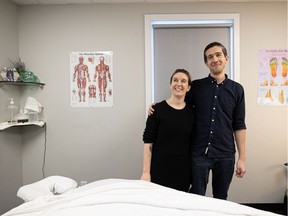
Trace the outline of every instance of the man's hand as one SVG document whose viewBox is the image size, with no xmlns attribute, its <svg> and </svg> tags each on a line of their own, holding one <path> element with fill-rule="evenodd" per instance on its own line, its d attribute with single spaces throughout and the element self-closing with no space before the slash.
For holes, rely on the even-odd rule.
<svg viewBox="0 0 288 216">
<path fill-rule="evenodd" d="M 245 161 L 241 160 L 238 160 L 236 165 L 236 169 L 235 173 L 236 171 L 236 176 L 240 178 L 243 178 L 246 172 L 246 170 Z"/>
<path fill-rule="evenodd" d="M 149 106 L 148 111 L 148 116 L 152 115 L 154 111 L 153 106 L 157 103 L 153 103 Z"/>
</svg>

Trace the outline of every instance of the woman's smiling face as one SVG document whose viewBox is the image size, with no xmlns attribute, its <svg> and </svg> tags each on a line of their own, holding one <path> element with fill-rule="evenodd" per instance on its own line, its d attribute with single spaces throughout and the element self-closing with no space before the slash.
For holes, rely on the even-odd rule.
<svg viewBox="0 0 288 216">
<path fill-rule="evenodd" d="M 185 96 L 186 92 L 189 91 L 190 87 L 189 82 L 189 78 L 186 74 L 181 72 L 178 72 L 173 75 L 173 76 L 170 83 L 170 87 L 171 91 L 174 96 Z"/>
</svg>

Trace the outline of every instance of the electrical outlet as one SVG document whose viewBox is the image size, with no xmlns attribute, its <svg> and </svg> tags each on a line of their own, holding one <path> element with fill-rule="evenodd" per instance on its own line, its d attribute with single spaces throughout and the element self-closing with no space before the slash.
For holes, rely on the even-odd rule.
<svg viewBox="0 0 288 216">
<path fill-rule="evenodd" d="M 83 180 L 81 181 L 80 182 L 80 186 L 86 185 L 88 182 L 89 181 L 85 181 Z"/>
</svg>

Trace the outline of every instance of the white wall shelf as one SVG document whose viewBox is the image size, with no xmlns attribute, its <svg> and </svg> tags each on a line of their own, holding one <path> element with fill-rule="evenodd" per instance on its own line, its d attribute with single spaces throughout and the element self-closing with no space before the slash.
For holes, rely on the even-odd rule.
<svg viewBox="0 0 288 216">
<path fill-rule="evenodd" d="M 43 127 L 46 123 L 44 121 L 40 120 L 41 121 L 32 122 L 18 123 L 4 122 L 0 123 L 0 130 L 4 130 L 12 127 L 27 126 L 31 126 L 35 125 L 36 126 Z"/>
<path fill-rule="evenodd" d="M 9 122 L 4 122 L 0 123 L 0 131 L 11 127 L 28 126 L 35 125 L 41 127 L 42 127 L 46 124 L 44 121 L 40 120 L 40 121 L 27 122 L 21 123 L 23 122 L 17 122 L 13 123 Z M 1 80 L 0 83 L 0 87 L 4 85 L 22 86 L 39 86 L 42 90 L 45 84 L 44 83 L 36 82 L 32 82 L 14 81 L 7 81 Z"/>
</svg>

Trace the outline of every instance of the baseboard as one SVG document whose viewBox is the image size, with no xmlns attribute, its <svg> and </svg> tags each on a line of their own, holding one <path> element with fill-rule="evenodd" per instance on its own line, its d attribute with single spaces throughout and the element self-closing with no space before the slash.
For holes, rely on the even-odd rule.
<svg viewBox="0 0 288 216">
<path fill-rule="evenodd" d="M 241 204 L 244 205 L 249 206 L 254 208 L 271 212 L 287 216 L 287 205 L 286 207 L 284 203 L 245 203 Z"/>
</svg>

